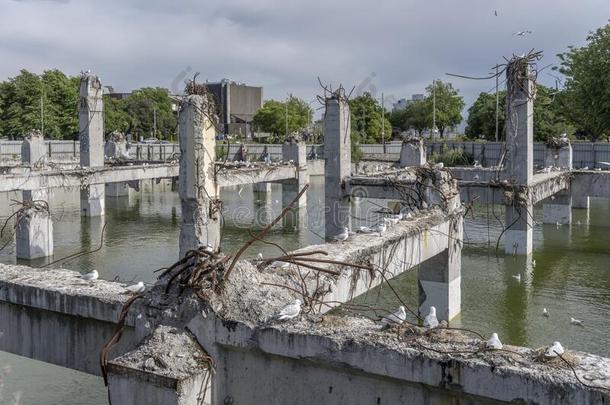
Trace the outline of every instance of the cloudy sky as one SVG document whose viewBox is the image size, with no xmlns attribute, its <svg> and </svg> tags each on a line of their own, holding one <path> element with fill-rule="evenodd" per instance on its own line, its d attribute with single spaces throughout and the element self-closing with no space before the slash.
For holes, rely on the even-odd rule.
<svg viewBox="0 0 610 405">
<path fill-rule="evenodd" d="M 379 0 L 375 1 L 333 0 L 282 1 L 258 0 L 103 0 L 0 0 L 0 81 L 15 75 L 23 68 L 36 72 L 56 67 L 72 75 L 89 68 L 100 76 L 104 83 L 124 92 L 144 86 L 182 87 L 185 75 L 201 71 L 201 78 L 215 81 L 224 78 L 264 87 L 265 98 L 284 98 L 290 92 L 310 102 L 319 91 L 317 76 L 326 82 L 372 91 L 380 98 L 382 90 L 389 101 L 421 92 L 434 78 L 452 81 L 470 104 L 479 92 L 492 89 L 494 81 L 472 81 L 446 77 L 446 72 L 483 76 L 505 56 L 535 48 L 546 52 L 542 65 L 557 62 L 555 55 L 570 45 L 582 45 L 589 31 L 607 23 L 610 13 L 610 0 Z M 521 30 L 532 30 L 531 34 L 521 38 L 512 34 Z M 542 82 L 554 85 L 555 79 L 543 73 Z"/>
</svg>

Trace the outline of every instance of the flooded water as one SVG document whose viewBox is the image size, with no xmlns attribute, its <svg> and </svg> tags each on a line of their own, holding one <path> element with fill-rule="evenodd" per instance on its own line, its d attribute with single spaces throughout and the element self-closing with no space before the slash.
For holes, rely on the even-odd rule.
<svg viewBox="0 0 610 405">
<path fill-rule="evenodd" d="M 534 266 L 524 258 L 504 255 L 501 243 L 499 253 L 495 255 L 495 242 L 503 227 L 496 218 L 505 218 L 500 206 L 494 214 L 488 206 L 475 207 L 474 218 L 469 215 L 465 224 L 465 241 L 462 260 L 462 314 L 451 323 L 485 333 L 498 332 L 504 343 L 537 347 L 558 340 L 569 348 L 610 356 L 607 333 L 610 328 L 610 225 L 610 201 L 592 199 L 590 211 L 574 210 L 572 226 L 536 225 L 534 231 Z M 77 191 L 56 191 L 51 197 L 51 208 L 54 219 L 55 260 L 80 251 L 100 250 L 52 266 L 61 266 L 79 271 L 98 270 L 102 278 L 109 279 L 155 281 L 154 270 L 177 261 L 180 218 L 179 198 L 167 184 L 152 186 L 147 182 L 142 191 L 129 198 L 107 198 L 107 216 L 102 219 L 81 218 L 79 212 L 79 196 Z M 12 404 L 17 394 L 22 404 L 107 404 L 106 390 L 100 378 L 0 352 L 0 403 Z M 267 218 L 272 218 L 280 212 L 282 196 L 279 186 L 274 186 L 271 196 L 251 192 L 251 187 L 223 189 L 221 197 L 224 204 L 222 246 L 226 252 L 234 251 L 248 239 L 250 229 L 260 229 Z M 271 231 L 266 239 L 288 250 L 323 241 L 323 178 L 313 176 L 305 218 L 291 218 Z M 403 300 L 413 308 L 417 307 L 416 271 L 410 271 L 394 280 L 393 284 Z M 379 307 L 395 308 L 400 303 L 388 288 L 376 288 L 358 299 Z M 17 195 L 0 194 L 0 225 L 9 214 L 10 199 L 22 199 Z M 261 251 L 266 257 L 279 252 L 273 245 L 257 244 L 244 255 L 251 258 Z M 357 218 L 373 215 L 370 211 L 377 208 L 374 202 L 363 201 L 353 212 Z M 15 263 L 14 244 L 0 251 L 0 262 Z M 572 326 L 569 321 L 570 316 L 583 320 L 585 327 Z M 542 220 L 542 205 L 533 212 L 537 222 Z M 48 259 L 23 263 L 35 266 L 45 264 Z M 551 313 L 548 318 L 542 316 L 543 306 Z M 511 276 L 521 274 L 520 284 Z M 299 220 L 307 225 L 299 227 Z"/>
</svg>

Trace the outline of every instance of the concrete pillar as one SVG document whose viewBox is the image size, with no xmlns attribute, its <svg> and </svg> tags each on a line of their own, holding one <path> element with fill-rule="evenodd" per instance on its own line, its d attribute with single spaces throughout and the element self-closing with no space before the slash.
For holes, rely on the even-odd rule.
<svg viewBox="0 0 610 405">
<path fill-rule="evenodd" d="M 400 157 L 400 167 L 421 166 L 426 164 L 426 152 L 424 143 L 421 138 L 411 138 L 413 139 L 404 140 L 402 143 Z"/>
<path fill-rule="evenodd" d="M 79 124 L 80 132 L 80 162 L 82 167 L 104 167 L 104 135 L 102 84 L 98 77 L 89 73 L 82 73 L 80 84 Z M 105 205 L 104 201 L 105 195 L 105 189 L 104 184 L 97 184 L 85 187 L 81 189 L 81 215 L 86 216 L 101 216 L 105 214 Z"/>
<path fill-rule="evenodd" d="M 571 212 L 572 206 L 572 198 L 570 190 L 564 190 L 546 199 L 543 204 L 543 223 L 552 224 L 570 224 L 572 216 Z"/>
<path fill-rule="evenodd" d="M 127 144 L 124 133 L 115 131 L 109 135 L 106 141 L 104 148 L 104 154 L 106 158 L 115 159 L 130 159 L 129 155 L 127 151 Z"/>
<path fill-rule="evenodd" d="M 558 139 L 555 139 L 553 145 L 547 145 L 545 151 L 545 167 L 555 167 L 567 170 L 571 170 L 573 166 L 572 162 L 573 160 L 572 146 L 567 138 L 562 138 Z"/>
<path fill-rule="evenodd" d="M 181 200 L 182 214 L 182 224 L 180 234 L 180 258 L 188 251 L 203 246 L 211 246 L 214 250 L 220 246 L 220 222 L 221 208 L 219 196 L 219 188 L 214 175 L 214 163 L 216 158 L 215 143 L 215 129 L 204 112 L 208 110 L 208 101 L 201 96 L 191 95 L 183 101 L 179 115 L 180 158 L 179 181 L 179 195 Z"/>
<path fill-rule="evenodd" d="M 437 310 L 437 316 L 439 320 L 445 320 L 449 321 L 461 312 L 461 253 L 463 238 L 463 217 L 459 215 L 451 220 L 451 228 L 448 236 L 449 240 L 449 245 L 448 249 L 424 262 L 420 266 L 418 270 L 419 304 L 419 311 L 422 316 L 427 315 L 431 306 L 435 306 Z"/>
<path fill-rule="evenodd" d="M 533 98 L 535 93 L 534 85 L 526 58 L 520 57 L 514 57 L 509 63 L 507 69 L 507 104 L 506 127 L 507 160 L 506 165 L 509 181 L 513 181 L 519 185 L 530 185 L 533 175 Z"/>
<path fill-rule="evenodd" d="M 585 209 L 589 210 L 589 188 L 591 185 L 591 183 L 587 181 L 583 181 L 582 177 L 576 177 L 572 179 L 570 187 L 572 199 L 572 208 Z"/>
<path fill-rule="evenodd" d="M 341 233 L 344 227 L 349 227 L 350 221 L 349 201 L 344 192 L 343 179 L 351 175 L 350 109 L 344 94 L 337 92 L 325 100 L 324 136 L 325 154 L 325 236 L 329 238 Z"/>
<path fill-rule="evenodd" d="M 42 209 L 43 205 L 39 207 L 33 207 L 28 209 L 19 217 L 15 231 L 16 235 L 16 254 L 17 258 L 29 260 L 53 255 L 53 226 L 50 213 L 47 209 Z M 22 196 L 23 202 L 30 201 L 44 201 L 48 203 L 49 196 L 47 190 L 38 190 L 36 191 L 23 191 Z"/>
<path fill-rule="evenodd" d="M 296 167 L 296 179 L 287 180 L 282 182 L 282 201 L 285 208 L 296 196 L 301 189 L 309 182 L 309 178 L 307 170 L 306 149 L 306 145 L 293 138 L 291 138 L 284 143 L 282 147 L 283 155 L 283 159 L 286 163 L 292 161 Z M 299 201 L 295 204 L 295 208 L 305 208 L 307 199 L 306 193 L 300 197 Z"/>
<path fill-rule="evenodd" d="M 92 217 L 105 215 L 105 184 L 92 184 L 94 185 L 84 186 L 80 191 L 80 197 L 81 215 Z"/>
<path fill-rule="evenodd" d="M 21 160 L 23 164 L 30 165 L 34 165 L 38 163 L 43 163 L 46 161 L 47 151 L 42 132 L 38 130 L 32 130 L 24 139 L 21 146 Z"/>
<path fill-rule="evenodd" d="M 504 237 L 505 252 L 508 254 L 526 255 L 531 253 L 533 249 L 533 206 L 530 202 L 523 205 L 512 205 L 506 206 L 505 221 L 506 230 Z"/>
</svg>

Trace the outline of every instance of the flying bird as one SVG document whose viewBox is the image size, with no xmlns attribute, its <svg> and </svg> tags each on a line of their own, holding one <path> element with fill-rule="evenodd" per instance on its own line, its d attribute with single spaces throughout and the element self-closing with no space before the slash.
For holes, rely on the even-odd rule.
<svg viewBox="0 0 610 405">
<path fill-rule="evenodd" d="M 81 278 L 87 281 L 94 281 L 98 279 L 99 275 L 97 270 L 94 270 L 88 273 L 80 275 Z"/>
<path fill-rule="evenodd" d="M 348 239 L 349 235 L 349 229 L 346 227 L 344 227 L 342 231 L 342 232 L 337 235 L 336 235 L 332 238 L 336 241 L 344 241 Z"/>
<path fill-rule="evenodd" d="M 301 310 L 301 302 L 299 299 L 295 299 L 293 303 L 289 304 L 282 308 L 278 315 L 278 320 L 283 321 L 292 319 L 298 316 Z"/>
<path fill-rule="evenodd" d="M 487 341 L 486 346 L 488 348 L 498 349 L 502 349 L 503 347 L 502 343 L 501 342 L 498 337 L 498 333 L 492 333 L 492 334 L 489 340 Z"/>
<path fill-rule="evenodd" d="M 518 31 L 514 33 L 513 32 L 513 36 L 524 36 L 532 33 L 532 31 L 528 30 L 524 30 L 522 31 Z"/>
<path fill-rule="evenodd" d="M 517 280 L 517 282 L 521 282 L 521 274 L 516 274 L 518 275 L 513 275 L 511 276 Z"/>
<path fill-rule="evenodd" d="M 394 312 L 386 316 L 382 317 L 381 322 L 383 324 L 402 324 L 406 319 L 406 311 L 404 306 L 399 306 L 399 308 Z"/>
<path fill-rule="evenodd" d="M 547 357 L 558 357 L 556 356 L 561 355 L 564 353 L 564 349 L 560 343 L 561 342 L 555 341 L 552 346 L 548 347 L 545 353 L 546 358 Z"/>
<path fill-rule="evenodd" d="M 141 281 L 139 281 L 139 282 L 133 285 L 126 287 L 126 290 L 133 293 L 140 293 L 144 292 L 146 288 L 143 282 Z"/>
<path fill-rule="evenodd" d="M 581 320 L 576 319 L 571 317 L 570 319 L 570 323 L 573 325 L 583 326 L 583 321 Z"/>
<path fill-rule="evenodd" d="M 497 16 L 498 16 L 497 10 L 494 10 L 494 15 Z"/>
<path fill-rule="evenodd" d="M 424 324 L 423 326 L 428 329 L 436 328 L 439 324 L 439 322 L 436 315 L 436 309 L 433 305 L 432 307 L 431 305 L 429 313 L 424 319 Z"/>
</svg>

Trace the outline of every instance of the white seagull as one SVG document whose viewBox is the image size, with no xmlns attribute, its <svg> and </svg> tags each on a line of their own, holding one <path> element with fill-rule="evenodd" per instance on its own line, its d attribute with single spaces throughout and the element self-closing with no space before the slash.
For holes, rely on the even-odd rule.
<svg viewBox="0 0 610 405">
<path fill-rule="evenodd" d="M 581 320 L 576 319 L 571 317 L 570 319 L 570 323 L 574 325 L 583 326 L 583 321 Z"/>
<path fill-rule="evenodd" d="M 486 346 L 488 348 L 498 349 L 502 349 L 503 347 L 502 343 L 501 342 L 498 337 L 498 333 L 492 333 L 492 334 L 489 340 L 487 341 Z"/>
<path fill-rule="evenodd" d="M 423 326 L 428 329 L 436 328 L 439 324 L 439 322 L 436 315 L 436 309 L 433 305 L 432 307 L 431 305 L 429 313 L 424 319 L 424 324 Z"/>
<path fill-rule="evenodd" d="M 435 169 L 443 169 L 444 167 L 444 163 L 442 162 L 440 162 L 433 165 L 434 170 Z"/>
<path fill-rule="evenodd" d="M 561 355 L 564 353 L 564 349 L 560 343 L 561 342 L 555 341 L 552 346 L 548 347 L 545 353 L 546 358 L 547 357 L 558 357 L 556 356 Z"/>
<path fill-rule="evenodd" d="M 258 260 L 263 260 L 263 256 L 262 253 L 259 252 L 257 256 Z"/>
<path fill-rule="evenodd" d="M 278 320 L 283 321 L 292 319 L 298 316 L 301 310 L 301 302 L 298 298 L 293 303 L 289 304 L 282 308 L 278 315 Z"/>
<path fill-rule="evenodd" d="M 513 275 L 511 276 L 517 280 L 517 282 L 521 282 L 521 275 L 519 274 L 515 275 Z"/>
<path fill-rule="evenodd" d="M 402 324 L 406 319 L 406 311 L 404 306 L 399 306 L 398 310 L 386 316 L 382 317 L 381 322 L 383 324 Z"/>
<path fill-rule="evenodd" d="M 551 316 L 550 315 L 546 308 L 543 308 L 543 316 L 547 317 Z"/>
<path fill-rule="evenodd" d="M 383 222 L 378 225 L 374 228 L 374 231 L 378 233 L 380 237 L 386 230 L 387 229 L 387 225 L 385 219 Z"/>
<path fill-rule="evenodd" d="M 360 226 L 359 231 L 361 233 L 367 234 L 374 233 L 375 231 L 373 228 L 365 226 Z"/>
<path fill-rule="evenodd" d="M 336 241 L 344 241 L 348 239 L 349 235 L 349 229 L 346 227 L 344 227 L 342 231 L 342 232 L 337 235 L 336 235 L 332 238 Z"/>
<path fill-rule="evenodd" d="M 94 270 L 88 273 L 80 275 L 81 278 L 87 281 L 94 281 L 98 279 L 99 275 L 97 270 Z"/>
<path fill-rule="evenodd" d="M 534 258 L 532 261 L 532 267 L 535 267 L 536 265 L 536 261 Z"/>
<path fill-rule="evenodd" d="M 126 290 L 133 293 L 140 293 L 144 292 L 146 288 L 143 282 L 141 281 L 139 281 L 139 282 L 133 285 L 126 287 Z"/>
</svg>

